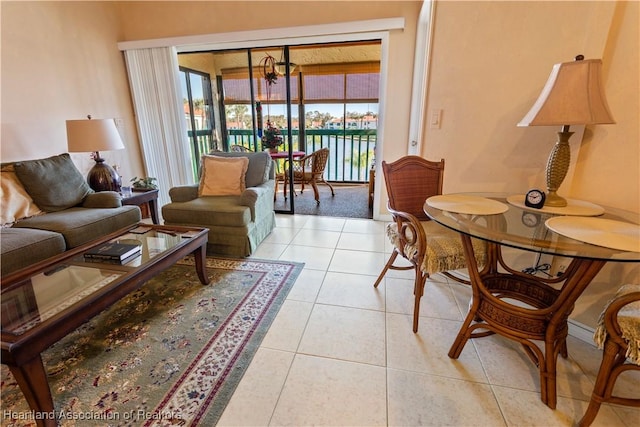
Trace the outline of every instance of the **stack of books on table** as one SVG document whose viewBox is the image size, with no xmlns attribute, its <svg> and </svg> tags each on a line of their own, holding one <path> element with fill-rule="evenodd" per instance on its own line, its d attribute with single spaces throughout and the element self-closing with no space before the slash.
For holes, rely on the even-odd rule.
<svg viewBox="0 0 640 427">
<path fill-rule="evenodd" d="M 125 264 L 141 254 L 141 245 L 120 243 L 107 242 L 91 249 L 84 253 L 84 257 L 85 261 L 92 262 L 112 263 L 121 264 Z"/>
</svg>

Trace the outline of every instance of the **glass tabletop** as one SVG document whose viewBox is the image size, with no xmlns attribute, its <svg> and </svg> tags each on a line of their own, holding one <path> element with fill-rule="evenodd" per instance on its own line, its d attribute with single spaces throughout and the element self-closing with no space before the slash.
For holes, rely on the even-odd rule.
<svg viewBox="0 0 640 427">
<path fill-rule="evenodd" d="M 149 261 L 153 258 L 162 253 L 177 246 L 184 241 L 185 238 L 192 237 L 198 233 L 194 231 L 181 233 L 173 230 L 161 230 L 143 226 L 140 226 L 110 241 L 114 243 L 132 244 L 140 246 L 140 255 L 128 259 L 124 264 L 114 263 L 126 267 L 138 267 Z M 95 260 L 85 259 L 83 254 L 76 257 L 71 262 L 83 264 L 90 267 L 97 262 Z"/>
<path fill-rule="evenodd" d="M 424 211 L 433 220 L 448 228 L 474 237 L 506 246 L 541 253 L 571 257 L 629 262 L 640 262 L 640 239 L 638 235 L 640 216 L 636 214 L 612 208 L 603 207 L 603 213 L 594 217 L 572 216 L 562 215 L 561 210 L 549 213 L 507 202 L 509 195 L 501 193 L 462 193 L 451 198 L 442 198 L 452 204 L 424 202 Z M 575 225 L 584 228 L 583 234 L 572 234 L 563 230 L 572 228 L 563 225 Z M 467 195 L 470 203 L 456 205 L 456 196 L 460 196 L 463 201 Z M 622 232 L 610 226 L 622 226 Z M 619 238 L 624 240 L 622 246 L 618 242 Z M 600 244 L 585 243 L 589 241 L 594 241 Z"/>
<path fill-rule="evenodd" d="M 2 314 L 2 331 L 16 335 L 20 335 L 60 313 L 69 307 L 103 288 L 126 273 L 123 271 L 111 270 L 103 268 L 97 268 L 97 264 L 92 267 L 86 267 L 74 265 L 61 265 L 53 270 L 35 275 L 18 286 L 2 294 L 1 310 Z"/>
<path fill-rule="evenodd" d="M 178 231 L 156 229 L 144 226 L 139 226 L 109 241 L 111 242 L 140 245 L 140 254 L 129 258 L 122 263 L 114 261 L 98 261 L 85 259 L 83 252 L 40 272 L 16 284 L 12 284 L 8 289 L 3 291 L 1 300 L 2 332 L 14 335 L 21 335 L 64 311 L 73 305 L 82 301 L 91 295 L 100 292 L 105 292 L 120 279 L 148 263 L 157 256 L 180 245 L 191 237 L 198 235 L 201 230 Z"/>
</svg>

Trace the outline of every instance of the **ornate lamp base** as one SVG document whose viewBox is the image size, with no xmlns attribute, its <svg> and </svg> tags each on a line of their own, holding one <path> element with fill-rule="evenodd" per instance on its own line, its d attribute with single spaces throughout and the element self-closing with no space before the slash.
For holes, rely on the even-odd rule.
<svg viewBox="0 0 640 427">
<path fill-rule="evenodd" d="M 567 206 L 567 201 L 556 193 L 562 183 L 567 173 L 570 162 L 570 147 L 568 141 L 573 133 L 569 131 L 569 126 L 563 126 L 562 131 L 557 133 L 558 139 L 551 152 L 547 163 L 546 172 L 547 189 L 548 191 L 544 205 L 552 207 L 562 207 Z"/>
<path fill-rule="evenodd" d="M 104 163 L 104 159 L 100 158 L 95 159 L 96 163 L 87 175 L 87 181 L 90 187 L 96 192 L 107 191 L 114 191 L 119 192 L 121 189 L 121 179 L 117 172 L 110 166 Z"/>
</svg>

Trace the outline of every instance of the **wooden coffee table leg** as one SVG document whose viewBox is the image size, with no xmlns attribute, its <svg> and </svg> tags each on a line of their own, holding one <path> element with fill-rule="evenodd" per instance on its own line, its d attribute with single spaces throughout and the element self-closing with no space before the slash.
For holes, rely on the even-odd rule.
<svg viewBox="0 0 640 427">
<path fill-rule="evenodd" d="M 53 400 L 48 383 L 46 371 L 39 354 L 34 359 L 20 366 L 9 366 L 10 370 L 17 382 L 31 409 L 41 415 L 42 420 L 36 420 L 39 426 L 56 426 L 56 423 Z"/>
<path fill-rule="evenodd" d="M 210 282 L 207 272 L 206 267 L 206 243 L 194 251 L 193 254 L 195 259 L 196 269 L 199 279 L 203 285 L 208 285 Z"/>
<path fill-rule="evenodd" d="M 152 199 L 148 202 L 150 214 L 152 221 L 153 224 L 158 225 L 159 223 L 158 212 L 157 199 Z"/>
</svg>

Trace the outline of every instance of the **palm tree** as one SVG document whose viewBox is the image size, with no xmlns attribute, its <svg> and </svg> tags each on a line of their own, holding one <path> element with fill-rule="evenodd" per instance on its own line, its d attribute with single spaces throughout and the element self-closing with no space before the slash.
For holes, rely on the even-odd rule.
<svg viewBox="0 0 640 427">
<path fill-rule="evenodd" d="M 236 123 L 239 128 L 246 128 L 247 126 L 245 119 L 246 114 L 247 116 L 248 109 L 247 105 L 241 104 L 234 104 L 225 106 L 226 114 L 228 121 Z"/>
</svg>

